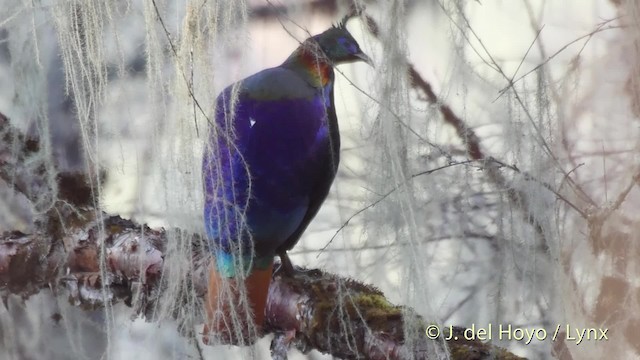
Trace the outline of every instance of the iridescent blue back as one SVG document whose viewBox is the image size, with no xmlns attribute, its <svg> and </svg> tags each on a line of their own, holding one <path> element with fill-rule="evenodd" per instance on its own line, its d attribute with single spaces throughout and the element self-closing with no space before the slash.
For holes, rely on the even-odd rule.
<svg viewBox="0 0 640 360">
<path fill-rule="evenodd" d="M 236 104 L 232 106 L 232 87 L 225 89 L 218 98 L 215 120 L 217 127 L 210 127 L 209 142 L 213 146 L 205 152 L 203 163 L 206 196 L 205 205 L 205 225 L 208 236 L 225 252 L 233 251 L 236 246 L 243 245 L 243 252 L 251 250 L 251 238 L 258 256 L 272 256 L 299 227 L 308 211 L 320 179 L 326 183 L 326 172 L 332 173 L 329 180 L 333 180 L 336 166 L 330 136 L 330 115 L 336 117 L 331 106 L 331 82 L 323 88 L 313 88 L 289 70 L 275 68 L 263 71 L 243 81 L 240 85 Z M 277 91 L 263 89 L 264 84 L 278 87 Z M 322 185 L 328 190 L 330 183 Z"/>
</svg>

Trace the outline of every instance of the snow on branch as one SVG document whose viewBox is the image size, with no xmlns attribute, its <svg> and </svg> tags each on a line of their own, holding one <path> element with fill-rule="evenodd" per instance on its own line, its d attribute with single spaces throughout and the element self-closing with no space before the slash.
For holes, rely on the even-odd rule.
<svg viewBox="0 0 640 360">
<path fill-rule="evenodd" d="M 5 301 L 10 293 L 26 298 L 46 288 L 56 291 L 66 289 L 73 304 L 85 308 L 94 308 L 121 301 L 134 308 L 135 314 L 151 319 L 162 289 L 162 273 L 169 270 L 164 260 L 168 231 L 151 229 L 145 225 L 104 213 L 92 206 L 91 189 L 83 173 L 60 173 L 56 179 L 58 197 L 53 207 L 38 218 L 33 233 L 9 232 L 0 235 L 0 293 Z M 314 269 L 302 272 L 292 277 L 276 272 L 270 288 L 266 316 L 266 329 L 276 334 L 272 344 L 273 359 L 284 359 L 289 348 L 293 346 L 303 351 L 314 349 L 342 358 L 395 359 L 425 359 L 434 351 L 443 353 L 447 346 L 454 359 L 516 359 L 520 358 L 502 349 L 476 340 L 466 340 L 462 335 L 464 328 L 452 327 L 453 335 L 449 340 L 429 340 L 425 334 L 428 323 L 410 308 L 392 305 L 380 291 L 369 285 Z M 27 169 L 28 159 L 39 149 L 38 139 L 28 139 L 12 126 L 4 115 L 0 114 L 0 177 L 33 202 L 48 183 L 44 169 Z M 197 295 L 202 296 L 206 293 L 206 262 L 201 260 L 201 271 L 195 271 L 190 280 Z M 201 236 L 196 234 L 184 234 L 191 239 L 193 259 L 204 259 Z"/>
</svg>

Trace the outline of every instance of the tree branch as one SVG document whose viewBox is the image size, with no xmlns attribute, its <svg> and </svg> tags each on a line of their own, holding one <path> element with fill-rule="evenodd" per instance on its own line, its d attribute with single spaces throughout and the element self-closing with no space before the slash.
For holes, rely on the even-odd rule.
<svg viewBox="0 0 640 360">
<path fill-rule="evenodd" d="M 34 233 L 8 232 L 0 235 L 0 291 L 6 304 L 7 295 L 14 294 L 25 298 L 46 288 L 67 290 L 71 302 L 78 306 L 91 309 L 120 301 L 135 308 L 134 313 L 151 319 L 162 289 L 161 277 L 168 265 L 164 261 L 168 233 L 164 229 L 156 230 L 116 216 L 109 216 L 90 205 L 91 193 L 86 176 L 80 173 L 58 174 L 56 183 L 58 196 L 53 207 L 38 219 Z M 410 308 L 392 305 L 379 290 L 367 285 L 318 270 L 308 270 L 292 277 L 275 272 L 269 293 L 265 329 L 276 334 L 272 344 L 272 352 L 275 359 L 285 359 L 288 348 L 293 346 L 303 351 L 314 349 L 343 358 L 363 357 L 370 359 L 426 359 L 432 351 L 443 352 L 447 346 L 454 359 L 520 359 L 504 350 L 476 340 L 467 340 L 462 336 L 464 328 L 452 327 L 455 336 L 446 341 L 427 339 L 425 334 L 426 322 Z M 40 168 L 28 169 L 25 161 L 39 148 L 38 139 L 27 139 L 0 113 L 0 177 L 31 200 L 48 184 L 46 171 Z M 202 249 L 203 239 L 198 234 L 186 234 L 191 240 L 193 256 L 200 271 L 194 271 L 189 280 L 198 297 L 206 293 L 206 250 Z"/>
</svg>

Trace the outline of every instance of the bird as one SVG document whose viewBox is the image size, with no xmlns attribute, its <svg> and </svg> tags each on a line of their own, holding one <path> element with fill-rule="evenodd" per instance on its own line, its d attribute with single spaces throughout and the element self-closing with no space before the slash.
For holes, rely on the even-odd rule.
<svg viewBox="0 0 640 360">
<path fill-rule="evenodd" d="M 281 65 L 263 70 L 225 88 L 216 99 L 214 120 L 210 122 L 208 138 L 203 155 L 202 168 L 205 201 L 204 208 L 205 231 L 213 253 L 205 302 L 207 317 L 204 332 L 205 336 L 215 334 L 228 343 L 252 342 L 261 332 L 265 317 L 265 309 L 275 256 L 279 257 L 284 270 L 291 274 L 294 270 L 286 252 L 294 247 L 326 199 L 337 172 L 340 156 L 340 136 L 334 101 L 334 66 L 359 61 L 374 65 L 347 29 L 345 19 L 320 34 L 306 38 Z M 253 320 L 255 332 L 252 336 L 248 327 Z"/>
</svg>

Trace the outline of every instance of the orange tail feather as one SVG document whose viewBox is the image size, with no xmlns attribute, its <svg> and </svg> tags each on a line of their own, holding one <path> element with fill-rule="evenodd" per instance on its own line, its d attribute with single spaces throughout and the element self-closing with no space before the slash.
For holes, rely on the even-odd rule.
<svg viewBox="0 0 640 360">
<path fill-rule="evenodd" d="M 241 345 L 254 343 L 261 334 L 264 323 L 266 302 L 272 274 L 273 262 L 265 270 L 253 269 L 244 280 L 244 286 L 248 302 L 256 328 L 255 332 L 250 331 L 247 321 L 246 307 L 240 306 L 242 297 L 242 286 L 238 286 L 236 278 L 222 278 L 214 265 L 210 267 L 208 290 L 205 304 L 207 316 L 207 320 L 205 324 L 203 341 L 208 345 L 210 336 L 218 336 L 222 342 Z M 232 314 L 236 316 L 236 324 L 238 320 L 243 328 L 239 329 L 235 328 Z"/>
</svg>

